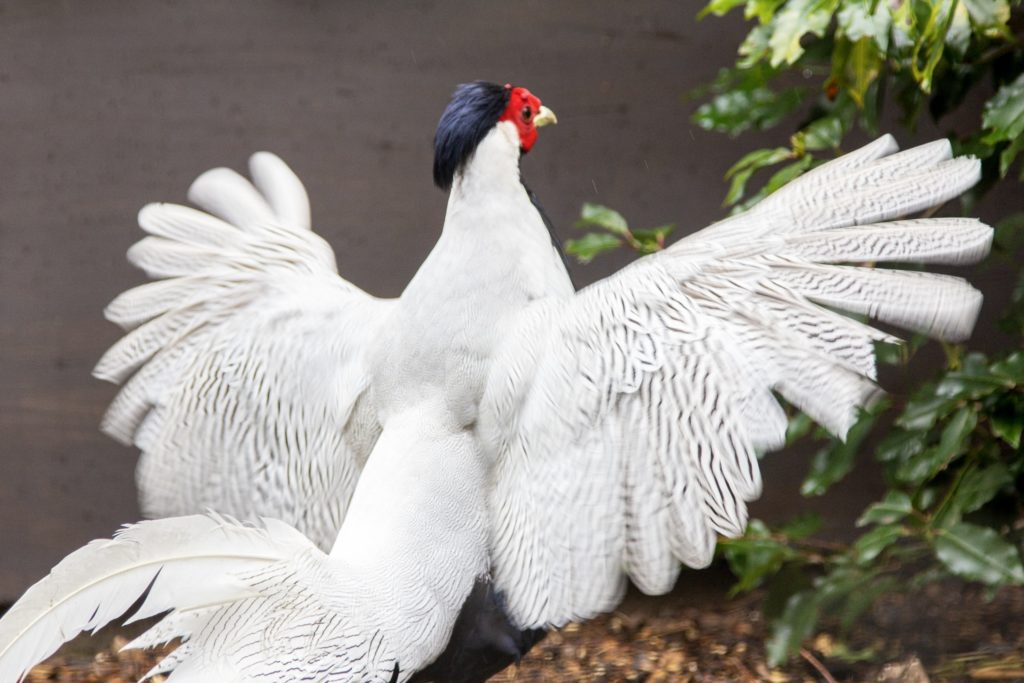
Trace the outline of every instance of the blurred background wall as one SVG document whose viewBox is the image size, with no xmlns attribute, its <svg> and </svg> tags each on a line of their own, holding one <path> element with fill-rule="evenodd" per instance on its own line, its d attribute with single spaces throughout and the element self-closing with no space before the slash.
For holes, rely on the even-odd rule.
<svg viewBox="0 0 1024 683">
<path fill-rule="evenodd" d="M 217 164 L 243 169 L 249 153 L 265 148 L 280 154 L 308 185 L 316 229 L 334 246 L 342 275 L 376 295 L 397 296 L 440 234 L 446 197 L 430 183 L 431 141 L 435 123 L 455 84 L 476 78 L 527 85 L 558 113 L 560 125 L 545 130 L 523 169 L 563 236 L 569 236 L 583 200 L 615 206 L 638 228 L 676 221 L 682 235 L 722 217 L 723 172 L 747 150 L 785 142 L 792 131 L 782 129 L 733 140 L 700 130 L 688 121 L 695 104 L 682 97 L 728 63 L 747 29 L 739 19 L 695 21 L 698 4 L 682 0 L 623 2 L 304 2 L 228 0 L 44 2 L 0 2 L 0 603 L 16 596 L 70 550 L 139 517 L 132 478 L 137 453 L 102 436 L 96 426 L 115 389 L 90 377 L 91 366 L 119 335 L 100 313 L 114 295 L 144 280 L 124 260 L 125 249 L 140 236 L 134 215 L 146 201 L 181 201 L 192 178 Z M 870 472 L 812 502 L 797 495 L 807 456 L 781 453 L 765 460 L 766 495 L 753 512 L 776 518 L 809 508 L 851 515 L 878 490 Z M 574 269 L 577 283 L 589 282 L 620 267 L 630 256 L 621 253 Z M 1011 287 L 1006 273 L 985 271 L 974 280 L 995 299 Z M 1019 198 L 1002 197 L 982 206 L 982 216 L 999 217 Z M 914 139 L 902 132 L 904 146 L 942 132 L 925 123 Z M 999 306 L 989 305 L 980 326 L 991 330 Z M 939 362 L 933 357 L 914 371 L 933 372 Z M 999 346 L 999 337 L 985 334 L 983 344 Z"/>
</svg>

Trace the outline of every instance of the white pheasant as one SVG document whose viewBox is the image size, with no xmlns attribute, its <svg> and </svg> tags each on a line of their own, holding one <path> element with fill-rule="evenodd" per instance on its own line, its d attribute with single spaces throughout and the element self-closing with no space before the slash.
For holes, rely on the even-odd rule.
<svg viewBox="0 0 1024 683">
<path fill-rule="evenodd" d="M 554 627 L 613 608 L 628 577 L 651 594 L 670 589 L 681 563 L 698 568 L 709 563 L 717 534 L 738 535 L 761 485 L 755 454 L 781 446 L 786 422 L 775 391 L 841 436 L 876 391 L 873 343 L 891 337 L 830 309 L 850 311 L 943 339 L 964 339 L 973 327 L 982 296 L 961 279 L 924 273 L 833 265 L 858 261 L 974 262 L 990 249 L 992 230 L 973 219 L 890 220 L 952 199 L 978 181 L 978 161 L 952 157 L 945 140 L 898 153 L 890 136 L 813 170 L 743 214 L 716 224 L 575 294 L 539 210 L 519 178 L 519 156 L 533 147 L 537 127 L 554 117 L 527 90 L 476 83 L 458 88 L 436 136 L 435 180 L 451 191 L 442 237 L 400 299 L 376 300 L 336 276 L 330 251 L 308 228 L 309 209 L 300 183 L 275 156 L 256 155 L 251 168 L 258 191 L 229 170 L 212 171 L 196 181 L 189 198 L 224 219 L 164 204 L 144 209 L 139 222 L 154 235 L 133 248 L 132 260 L 163 281 L 132 290 L 112 304 L 109 315 L 134 330 L 99 363 L 97 374 L 127 383 L 107 416 L 106 431 L 143 448 L 138 480 L 148 515 L 183 514 L 208 506 L 242 517 L 279 516 L 252 528 L 221 517 L 189 516 L 141 523 L 71 554 L 0 619 L 0 681 L 15 680 L 67 638 L 115 619 L 149 588 L 139 616 L 175 610 L 134 645 L 188 639 L 160 666 L 180 681 L 402 681 L 427 676 L 450 641 L 461 640 L 448 662 L 463 670 L 473 648 L 516 651 L 522 630 Z M 470 615 L 468 630 L 456 628 L 463 605 L 476 614 L 502 616 L 494 629 Z"/>
</svg>

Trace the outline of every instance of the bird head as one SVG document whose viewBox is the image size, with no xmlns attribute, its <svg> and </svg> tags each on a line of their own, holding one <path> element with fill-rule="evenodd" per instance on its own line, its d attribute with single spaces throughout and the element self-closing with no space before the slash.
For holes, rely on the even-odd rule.
<svg viewBox="0 0 1024 683">
<path fill-rule="evenodd" d="M 479 144 L 494 127 L 507 122 L 518 134 L 520 152 L 526 154 L 536 142 L 538 128 L 558 122 L 554 113 L 526 88 L 478 81 L 457 86 L 451 101 L 440 118 L 435 136 L 434 181 L 442 190 L 450 187 L 456 174 L 468 161 Z"/>
</svg>

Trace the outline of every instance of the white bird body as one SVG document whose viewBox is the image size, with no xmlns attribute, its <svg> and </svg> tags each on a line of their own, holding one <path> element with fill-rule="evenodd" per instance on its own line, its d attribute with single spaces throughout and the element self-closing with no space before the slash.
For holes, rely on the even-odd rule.
<svg viewBox="0 0 1024 683">
<path fill-rule="evenodd" d="M 472 426 L 495 349 L 513 323 L 511 317 L 533 300 L 548 297 L 569 297 L 574 290 L 541 217 L 519 179 L 519 141 L 512 124 L 501 122 L 480 142 L 471 160 L 452 185 L 442 235 L 398 300 L 396 310 L 380 334 L 381 342 L 369 358 L 379 413 L 385 421 L 389 413 L 424 400 L 442 397 L 460 427 Z"/>
<path fill-rule="evenodd" d="M 992 229 L 968 218 L 883 222 L 952 199 L 978 180 L 977 161 L 953 158 L 945 141 L 898 153 L 888 136 L 804 175 L 744 214 L 722 221 L 575 294 L 543 220 L 518 176 L 523 126 L 503 119 L 478 136 L 453 171 L 443 235 L 398 301 L 378 301 L 337 277 L 329 249 L 309 231 L 309 212 L 300 183 L 276 157 L 253 158 L 254 189 L 227 170 L 201 176 L 189 197 L 227 222 L 179 206 L 146 208 L 139 221 L 153 235 L 133 249 L 132 258 L 154 276 L 173 278 L 127 292 L 107 314 L 134 330 L 103 358 L 96 374 L 127 383 L 107 416 L 106 431 L 144 450 L 138 478 L 147 514 L 189 514 L 208 506 L 244 518 L 273 515 L 298 528 L 271 521 L 256 529 L 204 515 L 146 522 L 71 555 L 0 620 L 0 682 L 16 678 L 67 637 L 115 618 L 152 583 L 142 615 L 175 609 L 139 646 L 187 636 L 163 668 L 175 668 L 172 681 L 406 681 L 441 655 L 476 580 L 491 581 L 503 614 L 516 629 L 546 628 L 607 611 L 619 601 L 627 576 L 650 594 L 670 590 L 681 564 L 698 567 L 709 563 L 717 534 L 738 535 L 761 485 L 756 456 L 783 444 L 786 422 L 775 391 L 837 434 L 845 434 L 859 409 L 876 394 L 873 343 L 893 338 L 819 304 L 952 340 L 968 336 L 982 300 L 979 293 L 957 277 L 832 265 L 860 261 L 973 262 L 986 255 Z M 511 96 L 485 87 L 459 96 Z"/>
</svg>

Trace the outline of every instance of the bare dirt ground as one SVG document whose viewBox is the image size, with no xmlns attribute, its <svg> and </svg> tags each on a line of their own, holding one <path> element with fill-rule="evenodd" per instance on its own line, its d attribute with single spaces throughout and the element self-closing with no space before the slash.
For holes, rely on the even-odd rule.
<svg viewBox="0 0 1024 683">
<path fill-rule="evenodd" d="M 828 623 L 799 657 L 781 667 L 770 667 L 766 661 L 767 624 L 761 610 L 764 596 L 757 593 L 737 599 L 727 598 L 728 578 L 724 573 L 684 575 L 681 587 L 669 596 L 654 598 L 631 594 L 616 613 L 551 634 L 516 667 L 492 679 L 501 682 L 614 681 L 705 683 L 723 681 L 801 683 L 809 681 L 909 683 L 995 681 L 1024 681 L 1024 588 L 1006 588 L 990 596 L 980 588 L 951 582 L 935 585 L 914 594 L 888 596 L 879 601 L 844 642 L 852 650 L 871 655 L 863 661 L 851 662 L 841 657 L 837 634 Z M 59 681 L 66 683 L 125 683 L 139 679 L 159 658 L 152 653 L 116 652 L 134 632 L 105 630 L 92 637 L 77 640 L 51 660 L 30 672 L 30 682 Z"/>
</svg>

